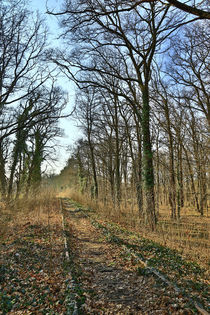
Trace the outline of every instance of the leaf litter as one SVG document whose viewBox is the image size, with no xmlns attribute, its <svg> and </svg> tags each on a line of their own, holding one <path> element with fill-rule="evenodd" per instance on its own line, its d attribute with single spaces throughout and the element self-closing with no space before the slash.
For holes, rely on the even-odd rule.
<svg viewBox="0 0 210 315">
<path fill-rule="evenodd" d="M 84 213 L 84 211 L 78 211 L 74 212 L 74 204 L 71 209 L 70 202 L 65 212 L 66 226 L 73 232 L 69 234 L 69 243 L 74 254 L 74 263 L 78 269 L 77 278 L 83 289 L 83 297 L 85 297 L 85 302 L 80 308 L 82 314 L 163 314 L 193 314 L 197 312 L 189 303 L 188 298 L 175 290 L 172 286 L 168 286 L 154 277 L 154 275 L 147 273 L 143 267 L 134 259 L 125 254 L 121 245 L 109 241 L 102 228 L 91 225 L 91 221 Z"/>
<path fill-rule="evenodd" d="M 26 220 L 12 228 L 1 241 L 0 248 L 1 252 L 0 263 L 0 314 L 73 314 L 68 307 L 75 296 L 78 304 L 78 314 L 162 314 L 193 314 L 197 312 L 188 302 L 188 298 L 183 294 L 176 292 L 172 286 L 168 286 L 154 277 L 154 275 L 147 273 L 144 267 L 118 243 L 119 235 L 114 238 L 104 232 L 107 224 L 103 221 L 101 227 L 93 226 L 88 218 L 79 210 L 75 212 L 75 206 L 66 200 L 65 220 L 70 258 L 70 265 L 65 261 L 62 226 L 60 215 L 56 212 L 51 219 L 51 224 L 34 223 Z M 173 274 L 174 270 L 169 263 L 167 268 L 167 261 L 162 265 L 154 259 L 158 254 L 163 261 L 159 252 L 155 253 L 150 244 L 142 244 L 141 250 L 152 265 L 157 264 L 162 271 Z M 133 238 L 128 240 L 122 232 L 123 242 L 129 242 L 136 246 L 140 244 Z M 190 283 L 190 278 L 185 278 L 192 290 L 196 283 Z M 76 284 L 72 293 L 72 281 Z M 178 281 L 185 275 L 183 270 Z M 171 260 L 169 255 L 168 262 Z"/>
<path fill-rule="evenodd" d="M 24 222 L 24 218 L 22 218 L 23 223 L 19 224 L 15 224 L 9 232 L 3 238 L 0 245 L 1 256 L 0 261 L 0 314 L 66 314 L 66 300 L 67 290 L 66 285 L 67 275 L 63 267 L 64 261 L 64 254 L 62 230 L 60 222 L 53 222 L 53 217 L 50 225 L 45 225 L 41 223 L 37 224 L 33 224 L 33 222 Z M 56 221 L 58 221 L 59 216 L 55 214 Z"/>
</svg>

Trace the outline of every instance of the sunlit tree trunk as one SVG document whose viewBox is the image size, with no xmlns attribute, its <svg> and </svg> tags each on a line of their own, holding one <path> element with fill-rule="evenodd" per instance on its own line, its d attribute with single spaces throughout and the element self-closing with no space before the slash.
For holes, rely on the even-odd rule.
<svg viewBox="0 0 210 315">
<path fill-rule="evenodd" d="M 199 203 L 194 181 L 194 173 L 192 169 L 191 163 L 189 159 L 189 154 L 186 148 L 183 145 L 183 147 L 185 153 L 186 161 L 188 166 L 189 174 L 191 182 L 191 188 L 194 199 L 195 200 L 196 208 L 197 211 L 200 212 Z"/>
</svg>

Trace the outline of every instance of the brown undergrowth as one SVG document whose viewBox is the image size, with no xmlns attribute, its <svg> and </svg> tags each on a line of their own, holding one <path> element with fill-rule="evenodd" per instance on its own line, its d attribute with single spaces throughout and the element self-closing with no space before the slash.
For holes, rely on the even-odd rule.
<svg viewBox="0 0 210 315">
<path fill-rule="evenodd" d="M 63 199 L 65 220 L 67 230 L 72 230 L 69 234 L 69 240 L 70 248 L 74 255 L 74 262 L 78 269 L 77 277 L 83 289 L 82 295 L 85 299 L 80 308 L 81 314 L 105 315 L 118 314 L 120 315 L 125 314 L 147 315 L 158 314 L 166 315 L 173 314 L 191 314 L 195 313 L 189 307 L 188 300 L 184 295 L 176 293 L 172 287 L 166 286 L 155 279 L 153 275 L 138 271 L 142 269 L 138 262 L 132 259 L 126 254 L 121 246 L 108 240 L 101 229 L 92 224 L 90 219 L 85 214 L 75 203 L 68 199 Z"/>
<path fill-rule="evenodd" d="M 23 199 L 9 206 L 2 208 L 2 220 L 1 224 L 5 224 L 5 230 L 1 233 L 0 244 L 0 249 L 1 253 L 0 262 L 0 314 L 66 314 L 66 281 L 70 277 L 65 272 L 64 263 L 65 265 L 62 224 L 60 212 L 59 202 L 50 191 L 46 191 L 41 194 L 32 196 L 26 200 Z"/>
<path fill-rule="evenodd" d="M 158 217 L 158 223 L 156 231 L 151 232 L 140 218 L 136 206 L 126 205 L 121 205 L 120 209 L 114 208 L 112 203 L 106 203 L 106 205 L 100 201 L 94 201 L 89 196 L 81 194 L 73 190 L 68 190 L 68 189 L 58 194 L 62 197 L 69 197 L 88 208 L 95 210 L 97 215 L 108 221 L 111 221 L 121 225 L 131 231 L 139 233 L 144 237 L 150 239 L 170 248 L 178 250 L 181 255 L 187 259 L 196 262 L 205 268 L 209 268 L 209 241 L 210 219 L 207 214 L 202 217 L 192 209 L 186 208 L 182 209 L 181 219 L 177 220 L 172 220 L 170 217 L 170 212 L 168 208 L 164 207 L 160 207 Z"/>
</svg>

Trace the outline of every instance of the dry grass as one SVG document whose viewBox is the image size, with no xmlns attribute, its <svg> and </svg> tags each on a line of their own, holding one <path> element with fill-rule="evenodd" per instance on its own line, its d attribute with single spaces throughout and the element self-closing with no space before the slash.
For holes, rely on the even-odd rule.
<svg viewBox="0 0 210 315">
<path fill-rule="evenodd" d="M 59 203 L 56 197 L 54 191 L 46 190 L 41 193 L 32 195 L 27 199 L 23 198 L 9 205 L 1 204 L 0 211 L 0 238 L 1 238 L 18 228 L 18 226 L 26 224 L 50 226 L 52 224 L 56 224 L 56 221 L 61 219 L 58 214 L 59 210 Z"/>
<path fill-rule="evenodd" d="M 144 237 L 150 239 L 170 248 L 178 250 L 186 259 L 194 261 L 207 268 L 209 267 L 209 241 L 210 219 L 207 215 L 202 217 L 191 208 L 183 208 L 182 211 L 180 220 L 171 220 L 170 215 L 169 208 L 165 207 L 160 207 L 159 212 L 159 219 L 157 228 L 155 232 L 151 232 L 149 229 L 139 217 L 138 211 L 136 205 L 132 204 L 123 205 L 120 209 L 114 208 L 111 202 L 104 204 L 104 202 L 91 200 L 91 198 L 87 195 L 83 195 L 72 189 L 67 189 L 58 194 L 61 197 L 69 197 L 79 203 L 96 211 L 103 219 L 117 223 L 129 230 L 135 231 Z"/>
<path fill-rule="evenodd" d="M 0 250 L 2 254 L 0 258 L 1 281 L 0 308 L 4 314 L 64 314 L 68 313 L 67 304 L 68 295 L 67 286 L 70 280 L 69 268 L 66 263 L 63 255 L 64 251 L 62 220 L 60 210 L 60 203 L 53 192 L 45 190 L 40 194 L 36 194 L 27 199 L 21 199 L 8 207 L 1 210 L 11 218 L 7 221 L 7 227 L 4 233 L 0 239 Z"/>
<path fill-rule="evenodd" d="M 7 230 L 8 230 L 8 226 L 11 219 L 11 212 L 10 210 L 6 208 L 5 204 L 2 202 L 0 202 L 0 240 L 2 236 L 3 237 Z"/>
</svg>

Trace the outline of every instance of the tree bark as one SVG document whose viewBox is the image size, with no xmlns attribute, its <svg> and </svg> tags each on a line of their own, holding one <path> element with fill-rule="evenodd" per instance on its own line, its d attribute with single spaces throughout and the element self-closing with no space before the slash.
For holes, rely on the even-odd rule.
<svg viewBox="0 0 210 315">
<path fill-rule="evenodd" d="M 175 179 L 174 160 L 174 154 L 173 141 L 173 137 L 171 129 L 171 124 L 169 114 L 169 110 L 168 105 L 166 100 L 164 100 L 164 111 L 166 120 L 168 137 L 169 143 L 169 169 L 170 177 L 169 196 L 169 201 L 171 208 L 171 217 L 174 219 L 176 219 L 176 183 Z"/>
<path fill-rule="evenodd" d="M 183 147 L 185 154 L 188 167 L 189 171 L 190 178 L 191 182 L 191 187 L 192 193 L 195 199 L 196 207 L 197 211 L 200 212 L 199 204 L 198 199 L 197 193 L 195 187 L 193 172 L 189 158 L 187 150 L 183 145 Z"/>
<path fill-rule="evenodd" d="M 191 14 L 197 16 L 202 19 L 210 19 L 210 12 L 199 9 L 195 7 L 190 6 L 186 4 L 176 0 L 167 0 L 170 4 L 183 11 Z"/>
<path fill-rule="evenodd" d="M 3 157 L 3 152 L 2 143 L 0 143 L 0 190 L 2 199 L 4 199 L 6 196 L 6 184 L 7 186 L 6 179 L 5 164 L 4 155 Z"/>
<path fill-rule="evenodd" d="M 154 179 L 153 160 L 152 147 L 151 142 L 149 122 L 150 118 L 150 112 L 149 99 L 148 86 L 144 86 L 142 89 L 142 102 L 143 100 L 142 109 L 142 120 L 141 120 L 143 140 L 143 175 L 145 191 L 146 203 L 146 220 L 154 231 L 157 220 L 155 209 L 154 186 Z"/>
<path fill-rule="evenodd" d="M 119 135 L 119 129 L 118 116 L 118 112 L 117 101 L 118 103 L 117 95 L 114 95 L 114 122 L 115 138 L 116 136 L 115 142 L 116 146 L 115 155 L 115 170 L 116 194 L 118 208 L 120 206 L 121 198 L 121 184 L 120 165 L 120 154 Z"/>
<path fill-rule="evenodd" d="M 88 141 L 90 150 L 91 160 L 91 165 L 93 173 L 93 177 L 94 185 L 92 195 L 93 198 L 98 198 L 98 182 L 97 177 L 96 166 L 94 152 L 94 148 L 92 143 L 91 140 L 90 134 L 88 134 Z"/>
</svg>

